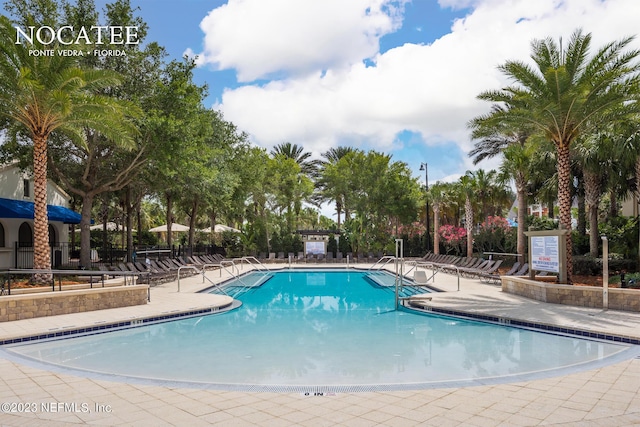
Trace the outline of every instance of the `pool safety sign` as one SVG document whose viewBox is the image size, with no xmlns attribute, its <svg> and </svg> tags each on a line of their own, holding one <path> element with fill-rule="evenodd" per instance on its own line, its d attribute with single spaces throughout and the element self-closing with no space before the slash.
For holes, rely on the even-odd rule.
<svg viewBox="0 0 640 427">
<path fill-rule="evenodd" d="M 555 230 L 529 231 L 524 233 L 528 237 L 529 245 L 529 277 L 533 279 L 535 275 L 535 271 L 541 271 L 557 273 L 558 279 L 558 283 L 566 283 L 567 277 L 567 260 L 566 239 L 570 231 L 562 228 Z"/>
<path fill-rule="evenodd" d="M 531 255 L 531 268 L 535 270 L 559 273 L 560 269 L 559 248 L 559 236 L 532 236 L 530 245 Z"/>
</svg>

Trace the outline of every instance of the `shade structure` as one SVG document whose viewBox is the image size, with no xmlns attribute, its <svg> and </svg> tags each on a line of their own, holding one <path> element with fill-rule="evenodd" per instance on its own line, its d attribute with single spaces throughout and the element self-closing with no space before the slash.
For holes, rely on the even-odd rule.
<svg viewBox="0 0 640 427">
<path fill-rule="evenodd" d="M 190 227 L 176 223 L 173 223 L 171 227 L 171 231 L 174 232 L 184 232 L 189 231 Z M 167 232 L 167 224 L 149 229 L 150 230 L 147 231 L 156 233 Z"/>
<path fill-rule="evenodd" d="M 0 218 L 11 218 L 34 219 L 34 202 L 0 198 Z M 67 224 L 79 224 L 82 216 L 70 209 L 61 206 L 51 205 L 47 205 L 48 221 L 58 221 Z"/>
<path fill-rule="evenodd" d="M 216 233 L 229 232 L 235 232 L 240 233 L 240 230 L 221 224 L 216 224 L 213 231 Z M 199 231 L 206 232 L 211 232 L 211 227 L 206 228 Z"/>
<path fill-rule="evenodd" d="M 113 222 L 107 222 L 107 231 L 121 231 L 127 227 L 120 226 L 120 225 Z M 103 223 L 97 224 L 90 227 L 90 230 L 102 230 L 103 228 L 103 224 L 101 224 Z M 133 229 L 131 230 L 134 232 L 137 230 Z"/>
</svg>

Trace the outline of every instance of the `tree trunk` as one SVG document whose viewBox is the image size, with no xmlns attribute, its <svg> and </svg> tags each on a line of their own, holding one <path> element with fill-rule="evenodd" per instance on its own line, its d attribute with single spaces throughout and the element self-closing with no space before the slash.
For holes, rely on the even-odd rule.
<svg viewBox="0 0 640 427">
<path fill-rule="evenodd" d="M 102 252 L 106 254 L 108 242 L 108 212 L 107 199 L 108 195 L 104 193 L 103 197 L 101 210 L 102 230 Z"/>
<path fill-rule="evenodd" d="M 171 248 L 172 244 L 172 237 L 171 228 L 173 215 L 172 214 L 172 197 L 171 195 L 167 193 L 166 195 L 167 203 L 166 221 L 167 227 L 167 233 L 166 242 L 168 247 Z"/>
<path fill-rule="evenodd" d="M 587 224 L 586 217 L 587 217 L 586 212 L 586 205 L 584 191 L 580 191 L 577 196 L 578 213 L 577 224 L 577 231 L 582 235 L 586 235 L 586 222 Z"/>
<path fill-rule="evenodd" d="M 133 205 L 131 202 L 131 187 L 127 186 L 125 189 L 125 221 L 124 221 L 126 228 L 126 243 L 127 259 L 131 260 L 134 251 L 133 246 L 133 236 L 132 232 L 133 220 Z"/>
<path fill-rule="evenodd" d="M 47 203 L 47 141 L 45 136 L 34 136 L 33 140 L 34 146 L 33 150 L 34 186 L 34 255 L 33 265 L 34 269 L 38 269 L 47 270 L 51 269 L 51 265 L 49 241 Z M 39 274 L 34 276 L 33 281 L 39 283 L 45 283 L 51 281 L 51 275 L 47 274 Z"/>
<path fill-rule="evenodd" d="M 440 236 L 438 231 L 440 227 L 440 207 L 439 203 L 433 203 L 434 220 L 433 218 L 434 224 L 434 254 L 439 255 Z"/>
<path fill-rule="evenodd" d="M 518 201 L 517 206 L 518 206 L 517 221 L 518 222 L 517 229 L 517 247 L 516 252 L 520 255 L 519 260 L 524 263 L 526 259 L 525 255 L 526 251 L 526 241 L 525 230 L 526 222 L 527 200 L 526 181 L 522 179 L 516 183 L 517 197 Z"/>
<path fill-rule="evenodd" d="M 569 145 L 561 143 L 557 145 L 557 160 L 558 190 L 559 220 L 564 229 L 571 231 L 572 227 L 571 220 L 571 185 L 570 152 Z M 572 252 L 573 248 L 571 232 L 566 235 L 566 250 L 567 284 L 573 284 L 573 273 Z"/>
<path fill-rule="evenodd" d="M 585 171 L 583 176 L 584 180 L 585 200 L 588 208 L 589 224 L 589 233 L 590 255 L 594 258 L 598 256 L 598 242 L 599 238 L 598 223 L 598 210 L 600 199 L 600 183 L 598 174 L 593 172 Z"/>
<path fill-rule="evenodd" d="M 618 200 L 616 191 L 613 187 L 610 191 L 610 205 L 609 218 L 614 218 L 618 216 Z"/>
<path fill-rule="evenodd" d="M 83 200 L 81 212 L 80 231 L 80 266 L 86 268 L 90 268 L 91 264 L 91 246 L 90 237 L 91 213 L 94 195 L 90 193 L 85 193 L 83 196 Z"/>
<path fill-rule="evenodd" d="M 190 228 L 189 231 L 188 244 L 190 248 L 193 248 L 194 242 L 194 234 L 195 230 L 196 220 L 199 204 L 199 198 L 195 197 L 192 204 L 191 215 L 189 224 Z"/>
<path fill-rule="evenodd" d="M 141 244 L 140 240 L 142 227 L 141 208 L 141 198 L 140 196 L 137 200 L 135 208 L 136 214 L 137 228 L 138 232 L 136 234 L 136 242 L 134 246 L 137 246 Z M 133 233 L 132 229 L 130 232 Z"/>
<path fill-rule="evenodd" d="M 467 236 L 467 257 L 473 257 L 473 211 L 471 201 L 468 195 L 465 202 L 465 217 Z"/>
</svg>

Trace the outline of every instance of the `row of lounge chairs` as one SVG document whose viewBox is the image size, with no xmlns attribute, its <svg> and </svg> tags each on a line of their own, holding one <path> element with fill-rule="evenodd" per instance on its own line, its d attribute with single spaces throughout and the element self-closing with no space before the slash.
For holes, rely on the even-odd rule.
<svg viewBox="0 0 640 427">
<path fill-rule="evenodd" d="M 204 268 L 220 268 L 220 261 L 225 258 L 218 256 L 198 256 L 170 258 L 162 260 L 148 260 L 144 262 L 132 262 L 120 263 L 112 269 L 127 272 L 140 273 L 138 283 L 145 283 L 155 285 L 172 281 L 177 280 L 179 270 L 181 277 L 191 276 L 198 273 Z M 196 267 L 194 268 L 184 268 L 186 267 Z"/>
<path fill-rule="evenodd" d="M 459 274 L 463 277 L 467 278 L 478 279 L 484 283 L 499 284 L 501 276 L 525 276 L 529 274 L 529 264 L 517 261 L 509 270 L 503 273 L 499 273 L 499 268 L 502 264 L 504 260 L 485 260 L 481 258 L 474 258 L 445 255 L 428 254 L 416 262 L 430 264 L 435 267 L 440 271 L 453 274 Z M 536 276 L 546 275 L 546 272 L 536 272 Z"/>
<path fill-rule="evenodd" d="M 384 255 L 380 252 L 375 255 L 372 251 L 366 254 L 354 254 L 350 252 L 346 256 L 341 252 L 337 252 L 335 256 L 332 251 L 325 254 L 305 254 L 299 251 L 296 255 L 290 251 L 286 257 L 283 251 L 278 253 L 270 253 L 267 258 L 265 253 L 263 253 L 258 256 L 258 260 L 262 262 L 290 262 L 288 261 L 299 263 L 345 263 L 348 256 L 350 262 L 357 263 L 376 262 Z"/>
</svg>

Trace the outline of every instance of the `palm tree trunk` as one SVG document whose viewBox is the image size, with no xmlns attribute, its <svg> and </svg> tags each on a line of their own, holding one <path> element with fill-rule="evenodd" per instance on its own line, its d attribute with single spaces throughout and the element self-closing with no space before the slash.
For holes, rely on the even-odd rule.
<svg viewBox="0 0 640 427">
<path fill-rule="evenodd" d="M 598 227 L 598 207 L 600 199 L 600 186 L 598 174 L 588 171 L 584 171 L 584 178 L 585 199 L 589 214 L 589 232 L 590 255 L 594 258 L 598 256 L 598 240 L 599 236 Z"/>
<path fill-rule="evenodd" d="M 614 218 L 618 216 L 618 201 L 617 193 L 615 188 L 610 189 L 610 205 L 609 218 Z"/>
<path fill-rule="evenodd" d="M 438 231 L 440 226 L 440 207 L 439 203 L 433 203 L 434 219 L 434 237 L 433 235 L 434 241 L 434 254 L 440 254 L 439 250 L 440 238 Z"/>
<path fill-rule="evenodd" d="M 517 224 L 517 253 L 521 255 L 520 260 L 525 263 L 526 242 L 525 229 L 527 202 L 526 181 L 520 180 L 516 184 L 518 203 Z"/>
<path fill-rule="evenodd" d="M 33 163 L 34 171 L 34 258 L 33 265 L 35 269 L 49 270 L 51 266 L 48 226 L 47 201 L 47 144 L 46 137 L 42 136 L 34 136 L 33 140 L 34 144 L 33 153 L 34 159 Z M 51 276 L 47 274 L 39 274 L 34 276 L 33 280 L 38 283 L 45 283 L 51 281 Z"/>
<path fill-rule="evenodd" d="M 467 257 L 473 257 L 473 211 L 471 203 L 469 196 L 467 196 L 465 203 L 465 217 L 467 236 Z"/>
<path fill-rule="evenodd" d="M 557 145 L 557 163 L 558 185 L 559 220 L 563 228 L 570 231 L 572 229 L 571 218 L 571 205 L 570 154 L 570 150 L 568 144 L 561 143 Z M 566 250 L 567 284 L 572 284 L 573 267 L 572 258 L 572 253 L 573 247 L 571 233 L 568 233 L 566 237 Z"/>
</svg>

